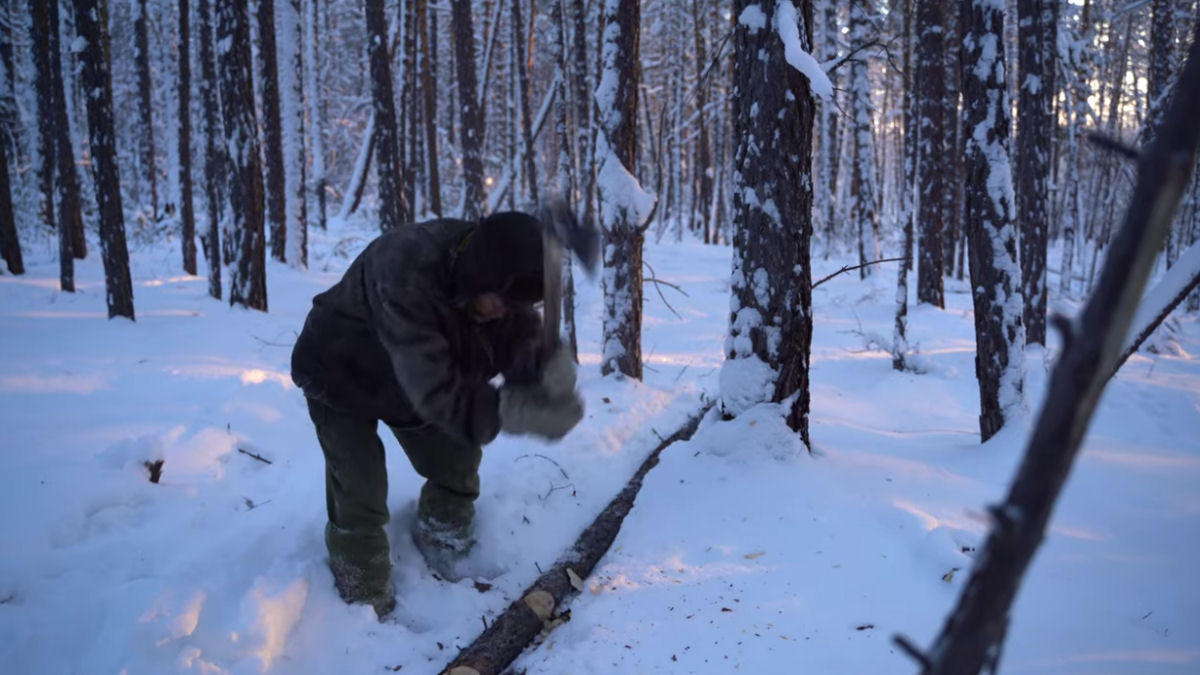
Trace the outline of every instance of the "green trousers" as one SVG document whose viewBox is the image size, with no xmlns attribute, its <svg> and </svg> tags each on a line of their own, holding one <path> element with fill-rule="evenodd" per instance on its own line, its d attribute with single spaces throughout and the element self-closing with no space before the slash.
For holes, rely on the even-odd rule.
<svg viewBox="0 0 1200 675">
<path fill-rule="evenodd" d="M 355 601 L 390 586 L 390 556 L 385 527 L 389 519 L 387 503 L 388 483 L 383 444 L 376 432 L 378 420 L 331 408 L 320 401 L 308 399 L 309 412 L 326 460 L 326 496 L 328 519 L 325 536 L 331 564 L 340 590 L 347 600 Z M 480 447 L 468 444 L 427 424 L 416 428 L 389 427 L 402 447 L 415 471 L 425 479 L 418 502 L 418 523 L 425 528 L 464 534 L 469 532 L 480 487 L 478 472 L 482 454 Z"/>
</svg>

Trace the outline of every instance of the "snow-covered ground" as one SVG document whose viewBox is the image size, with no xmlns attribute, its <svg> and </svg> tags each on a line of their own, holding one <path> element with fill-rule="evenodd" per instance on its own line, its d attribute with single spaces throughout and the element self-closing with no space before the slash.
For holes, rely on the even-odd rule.
<svg viewBox="0 0 1200 675">
<path fill-rule="evenodd" d="M 580 309 L 581 385 L 590 411 L 581 426 L 557 446 L 505 436 L 484 450 L 475 578 L 452 584 L 432 579 L 406 535 L 419 482 L 389 433 L 382 436 L 389 453 L 397 618 L 379 624 L 369 608 L 342 604 L 333 589 L 321 537 L 324 520 L 323 462 L 301 396 L 288 377 L 290 348 L 313 294 L 332 284 L 372 233 L 354 222 L 313 237 L 311 271 L 268 268 L 270 314 L 233 309 L 206 297 L 206 280 L 181 274 L 177 251 L 159 247 L 133 251 L 137 323 L 107 320 L 98 255 L 77 265 L 78 294 L 57 292 L 57 265 L 49 246 L 28 252 L 30 273 L 0 279 L 0 661 L 4 673 L 63 674 L 438 672 L 564 550 L 625 482 L 648 452 L 715 394 L 728 306 L 729 249 L 694 244 L 649 246 L 646 256 L 657 277 L 686 291 L 646 288 L 645 384 L 598 376 L 599 288 L 583 284 Z M 919 346 L 923 374 L 897 373 L 878 344 L 890 340 L 896 267 L 887 264 L 866 282 L 845 274 L 814 291 L 812 454 L 806 453 L 770 406 L 759 406 L 731 423 L 708 419 L 692 441 L 669 448 L 649 477 L 622 531 L 572 607 L 572 617 L 514 665 L 530 673 L 912 672 L 916 667 L 890 643 L 897 632 L 927 646 L 962 587 L 985 528 L 984 507 L 1002 496 L 1021 453 L 1029 419 L 979 446 L 971 305 L 963 283 L 949 283 L 947 311 L 919 307 L 910 312 L 910 343 Z M 1133 356 L 1108 389 L 1047 537 L 1018 599 L 1001 670 L 1012 673 L 1200 673 L 1200 382 L 1200 325 L 1188 316 L 1170 354 Z M 1028 352 L 1028 408 L 1037 409 L 1056 344 Z M 164 459 L 161 484 L 150 484 L 143 461 Z M 816 262 L 820 277 L 847 261 Z"/>
</svg>

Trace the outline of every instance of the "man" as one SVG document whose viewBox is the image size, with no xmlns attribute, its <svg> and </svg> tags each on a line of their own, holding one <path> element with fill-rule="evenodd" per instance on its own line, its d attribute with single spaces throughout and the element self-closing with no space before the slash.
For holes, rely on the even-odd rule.
<svg viewBox="0 0 1200 675">
<path fill-rule="evenodd" d="M 292 353 L 292 378 L 304 392 L 326 463 L 327 522 L 325 537 L 335 584 L 344 601 L 371 604 L 381 618 L 395 607 L 389 546 L 384 527 L 388 520 L 386 470 L 383 445 L 376 433 L 377 421 L 384 421 L 398 440 L 416 471 L 424 478 L 412 538 L 432 569 L 447 579 L 458 579 L 456 565 L 473 547 L 474 500 L 478 497 L 481 449 L 501 432 L 562 438 L 582 418 L 583 405 L 575 389 L 575 365 L 565 350 L 539 354 L 540 319 L 532 306 L 542 299 L 542 223 L 527 214 L 505 211 L 474 222 L 446 219 L 407 225 L 385 233 L 370 243 L 333 287 L 317 296 Z M 498 390 L 489 382 L 502 373 L 505 384 Z"/>
</svg>

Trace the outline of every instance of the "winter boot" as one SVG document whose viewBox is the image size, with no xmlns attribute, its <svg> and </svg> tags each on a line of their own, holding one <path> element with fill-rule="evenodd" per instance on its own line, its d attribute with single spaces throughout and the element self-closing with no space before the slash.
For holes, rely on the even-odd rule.
<svg viewBox="0 0 1200 675">
<path fill-rule="evenodd" d="M 378 618 L 382 619 L 393 611 L 396 605 L 395 595 L 391 580 L 391 564 L 389 551 L 386 547 L 372 551 L 363 551 L 361 547 L 353 546 L 354 540 L 352 534 L 327 523 L 326 540 L 330 558 L 330 567 L 339 596 L 349 604 L 370 604 L 375 610 Z"/>
<path fill-rule="evenodd" d="M 443 579 L 452 582 L 458 582 L 464 575 L 460 563 L 468 556 L 474 545 L 473 528 L 471 521 L 463 523 L 450 523 L 425 515 L 417 518 L 412 531 L 413 541 L 429 568 Z"/>
</svg>

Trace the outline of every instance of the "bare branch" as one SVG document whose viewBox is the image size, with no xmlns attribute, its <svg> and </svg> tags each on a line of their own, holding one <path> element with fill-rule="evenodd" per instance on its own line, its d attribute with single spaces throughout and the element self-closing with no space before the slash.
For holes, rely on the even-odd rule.
<svg viewBox="0 0 1200 675">
<path fill-rule="evenodd" d="M 853 266 L 844 266 L 840 269 L 813 283 L 812 288 L 814 289 L 823 283 L 839 275 L 850 271 L 854 271 L 869 266 L 889 262 L 894 262 L 901 261 L 905 258 L 899 257 L 883 259 L 868 262 Z"/>
</svg>

